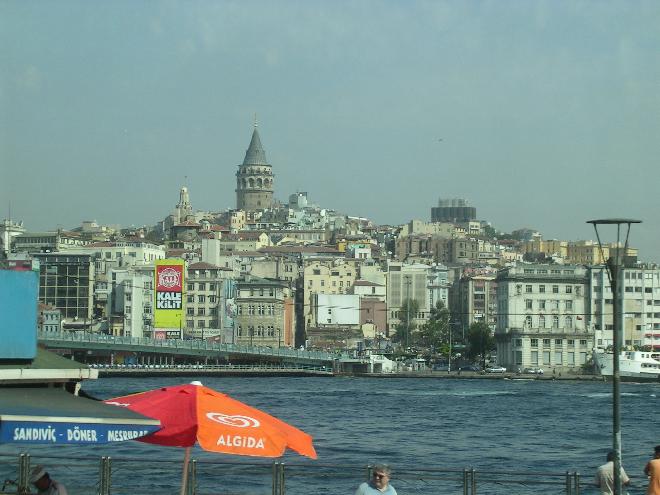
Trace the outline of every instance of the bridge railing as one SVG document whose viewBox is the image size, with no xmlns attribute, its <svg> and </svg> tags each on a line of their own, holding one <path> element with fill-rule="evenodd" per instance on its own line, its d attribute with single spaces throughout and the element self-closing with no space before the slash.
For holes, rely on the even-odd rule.
<svg viewBox="0 0 660 495">
<path fill-rule="evenodd" d="M 0 493 L 26 494 L 28 474 L 31 466 L 42 463 L 53 477 L 64 484 L 71 495 L 81 494 L 118 495 L 140 493 L 180 493 L 182 460 L 133 457 L 74 457 L 23 453 L 19 455 L 0 455 L 0 479 L 7 480 Z M 311 493 L 353 493 L 359 484 L 369 479 L 372 469 L 370 465 L 344 465 L 313 462 L 251 461 L 246 462 L 212 457 L 208 454 L 204 460 L 191 459 L 188 472 L 187 495 L 235 494 L 256 495 L 307 495 Z M 523 472 L 482 470 L 471 467 L 460 469 L 449 469 L 436 466 L 415 467 L 395 466 L 390 482 L 399 492 L 414 495 L 427 495 L 432 492 L 453 495 L 514 495 L 535 494 L 542 491 L 551 495 L 579 495 L 583 491 L 596 494 L 589 482 L 585 483 L 577 471 L 553 472 Z"/>
<path fill-rule="evenodd" d="M 155 339 L 140 337 L 127 337 L 85 332 L 38 332 L 38 339 L 45 343 L 71 342 L 88 343 L 99 343 L 132 346 L 144 346 L 156 348 L 189 349 L 195 349 L 228 353 L 235 353 L 278 357 L 297 358 L 309 360 L 331 361 L 344 356 L 326 352 L 301 350 L 284 347 L 268 347 L 221 343 L 214 343 L 202 340 L 162 339 Z"/>
</svg>

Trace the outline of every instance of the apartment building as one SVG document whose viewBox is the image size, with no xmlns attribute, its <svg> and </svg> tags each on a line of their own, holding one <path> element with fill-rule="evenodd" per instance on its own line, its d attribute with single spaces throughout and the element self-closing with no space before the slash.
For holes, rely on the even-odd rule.
<svg viewBox="0 0 660 495">
<path fill-rule="evenodd" d="M 521 264 L 498 271 L 497 280 L 497 319 L 496 336 L 498 362 L 510 369 L 529 367 L 539 367 L 560 372 L 574 370 L 586 363 L 594 343 L 594 335 L 587 318 L 587 303 L 589 291 L 588 271 L 585 267 L 576 265 Z"/>
<path fill-rule="evenodd" d="M 233 342 L 233 322 L 224 318 L 227 299 L 231 299 L 233 283 L 232 277 L 233 271 L 229 268 L 221 267 L 203 262 L 197 262 L 187 266 L 185 305 L 185 327 L 183 332 L 184 338 L 205 339 L 217 336 L 222 342 Z"/>
<path fill-rule="evenodd" d="M 236 306 L 235 336 L 237 344 L 256 346 L 285 347 L 290 347 L 294 345 L 295 333 L 295 308 L 293 291 L 287 284 L 280 281 L 248 276 L 236 282 L 235 302 Z"/>
<path fill-rule="evenodd" d="M 357 279 L 360 260 L 339 258 L 309 258 L 304 260 L 303 277 L 304 296 L 303 300 L 304 308 L 302 313 L 305 320 L 305 328 L 316 327 L 318 323 L 312 300 L 313 294 L 345 294 Z"/>
<path fill-rule="evenodd" d="M 482 272 L 469 270 L 463 273 L 461 277 L 455 280 L 450 293 L 450 309 L 455 326 L 454 330 L 460 330 L 463 337 L 466 333 L 468 328 L 474 323 L 484 322 L 494 331 L 497 321 L 497 290 L 496 273 L 492 270 Z"/>
<path fill-rule="evenodd" d="M 444 265 L 406 264 L 398 262 L 391 262 L 388 265 L 387 284 L 388 335 L 394 334 L 396 325 L 400 322 L 400 311 L 405 300 L 415 300 L 418 305 L 418 313 L 411 318 L 411 322 L 415 324 L 418 328 L 428 320 L 430 311 L 440 299 L 448 308 L 448 271 Z"/>
</svg>

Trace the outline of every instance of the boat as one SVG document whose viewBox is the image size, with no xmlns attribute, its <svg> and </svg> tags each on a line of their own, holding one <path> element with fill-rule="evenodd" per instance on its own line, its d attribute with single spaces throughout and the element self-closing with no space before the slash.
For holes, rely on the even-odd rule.
<svg viewBox="0 0 660 495">
<path fill-rule="evenodd" d="M 620 354 L 619 361 L 619 373 L 622 380 L 629 381 L 660 381 L 660 352 L 623 350 Z M 599 370 L 601 375 L 606 378 L 613 376 L 613 361 L 614 355 L 611 350 L 606 350 L 598 349 L 593 353 L 594 363 L 597 371 Z"/>
</svg>

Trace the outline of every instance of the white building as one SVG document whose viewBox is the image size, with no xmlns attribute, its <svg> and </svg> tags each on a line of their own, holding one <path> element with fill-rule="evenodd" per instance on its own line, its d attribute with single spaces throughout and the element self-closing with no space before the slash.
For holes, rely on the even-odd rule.
<svg viewBox="0 0 660 495">
<path fill-rule="evenodd" d="M 575 369 L 586 363 L 593 346 L 594 336 L 587 319 L 588 277 L 587 270 L 584 266 L 567 265 L 521 264 L 498 271 L 497 280 L 497 325 L 495 334 L 497 342 L 497 354 L 499 363 L 509 369 L 529 367 L 541 367 L 547 370 L 566 371 Z"/>
<path fill-rule="evenodd" d="M 316 321 L 319 326 L 328 325 L 340 325 L 355 326 L 360 324 L 360 296 L 351 294 L 316 294 L 314 298 L 314 303 L 316 311 Z"/>
<path fill-rule="evenodd" d="M 660 269 L 653 267 L 640 267 L 623 269 L 622 293 L 623 297 L 623 309 L 621 317 L 621 326 L 623 330 L 622 346 L 627 347 L 651 347 L 656 350 L 660 348 Z M 613 295 L 606 271 L 603 266 L 594 266 L 589 269 L 591 282 L 590 287 L 590 313 L 595 334 L 595 343 L 597 347 L 605 348 L 613 344 Z"/>
</svg>

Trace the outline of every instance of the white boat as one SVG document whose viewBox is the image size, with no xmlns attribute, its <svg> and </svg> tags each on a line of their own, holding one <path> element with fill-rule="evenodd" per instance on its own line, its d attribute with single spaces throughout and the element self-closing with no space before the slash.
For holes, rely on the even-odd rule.
<svg viewBox="0 0 660 495">
<path fill-rule="evenodd" d="M 621 352 L 619 359 L 619 373 L 622 380 L 633 381 L 660 381 L 660 352 L 640 351 L 631 351 L 625 350 Z M 610 351 L 598 349 L 593 353 L 593 357 L 596 368 L 600 370 L 600 374 L 605 377 L 612 377 L 613 373 L 613 360 L 614 354 Z"/>
</svg>

